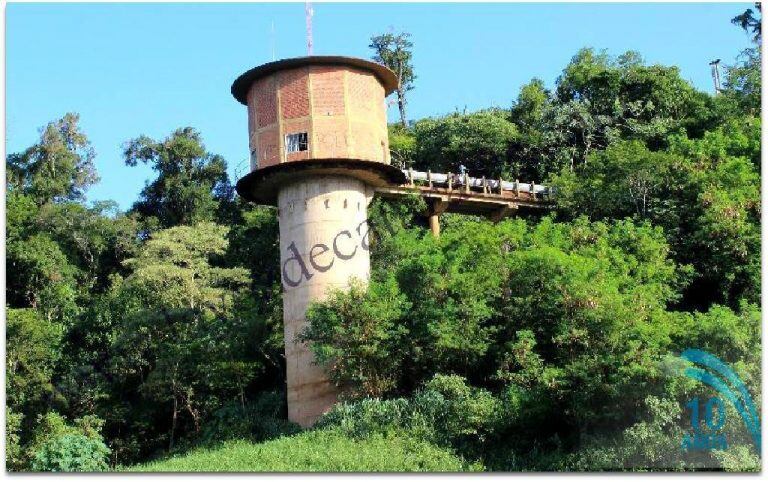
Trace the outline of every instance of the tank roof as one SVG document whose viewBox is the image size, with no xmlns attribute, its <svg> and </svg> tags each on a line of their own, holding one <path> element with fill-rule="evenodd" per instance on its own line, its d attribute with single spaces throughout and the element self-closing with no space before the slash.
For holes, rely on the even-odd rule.
<svg viewBox="0 0 768 482">
<path fill-rule="evenodd" d="M 247 94 L 254 81 L 278 71 L 312 65 L 336 65 L 354 67 L 374 73 L 384 87 L 386 96 L 394 91 L 398 86 L 397 78 L 393 71 L 383 65 L 367 60 L 359 58 L 342 56 L 309 56 L 303 57 L 289 58 L 271 62 L 255 67 L 240 75 L 232 84 L 231 93 L 241 104 L 247 104 Z"/>
</svg>

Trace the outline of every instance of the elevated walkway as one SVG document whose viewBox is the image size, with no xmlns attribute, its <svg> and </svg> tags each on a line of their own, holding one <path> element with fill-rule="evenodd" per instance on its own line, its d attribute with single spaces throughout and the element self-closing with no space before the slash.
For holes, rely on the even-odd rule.
<svg viewBox="0 0 768 482">
<path fill-rule="evenodd" d="M 550 209 L 553 205 L 554 190 L 547 186 L 538 185 L 533 182 L 526 183 L 505 181 L 501 179 L 491 179 L 471 177 L 467 174 L 419 172 L 410 170 L 403 170 L 407 183 L 395 186 L 382 186 L 376 188 L 377 194 L 385 198 L 396 198 L 410 194 L 417 194 L 426 199 L 431 230 L 435 236 L 439 236 L 439 215 L 445 212 L 480 215 L 485 216 L 495 222 L 515 214 Z"/>
</svg>

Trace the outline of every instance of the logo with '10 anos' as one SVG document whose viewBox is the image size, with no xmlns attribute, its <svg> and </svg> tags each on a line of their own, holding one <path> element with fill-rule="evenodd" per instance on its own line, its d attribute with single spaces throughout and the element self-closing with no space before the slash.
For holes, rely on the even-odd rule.
<svg viewBox="0 0 768 482">
<path fill-rule="evenodd" d="M 685 406 L 690 409 L 693 434 L 685 434 L 680 447 L 685 451 L 723 449 L 727 449 L 727 441 L 724 433 L 720 433 L 726 422 L 726 400 L 736 409 L 750 434 L 758 453 L 761 453 L 761 431 L 759 418 L 752 399 L 744 383 L 726 363 L 711 354 L 699 349 L 686 349 L 680 357 L 695 364 L 685 369 L 684 374 L 688 377 L 706 384 L 718 392 L 719 396 L 711 397 L 703 403 L 699 398 L 692 399 Z"/>
</svg>

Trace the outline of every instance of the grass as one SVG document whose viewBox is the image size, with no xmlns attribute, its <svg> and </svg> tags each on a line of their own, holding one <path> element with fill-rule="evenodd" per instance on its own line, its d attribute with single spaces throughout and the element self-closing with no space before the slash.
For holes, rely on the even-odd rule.
<svg viewBox="0 0 768 482">
<path fill-rule="evenodd" d="M 333 430 L 314 430 L 257 444 L 243 440 L 233 440 L 211 448 L 197 449 L 185 454 L 128 468 L 129 471 L 146 472 L 375 472 L 455 472 L 470 470 L 483 470 L 476 464 L 470 465 L 449 451 L 419 440 L 400 435 L 374 435 L 357 441 Z"/>
</svg>

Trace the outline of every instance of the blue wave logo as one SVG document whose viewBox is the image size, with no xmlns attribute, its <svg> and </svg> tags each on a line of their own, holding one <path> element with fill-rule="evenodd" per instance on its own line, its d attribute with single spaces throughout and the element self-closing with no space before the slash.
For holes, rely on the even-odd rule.
<svg viewBox="0 0 768 482">
<path fill-rule="evenodd" d="M 713 355 L 702 350 L 689 348 L 681 354 L 681 358 L 706 368 L 707 370 L 697 367 L 687 367 L 684 372 L 686 376 L 710 386 L 731 403 L 740 415 L 752 437 L 758 453 L 761 453 L 761 430 L 759 418 L 752 399 L 744 383 L 733 371 L 728 365 Z"/>
</svg>

